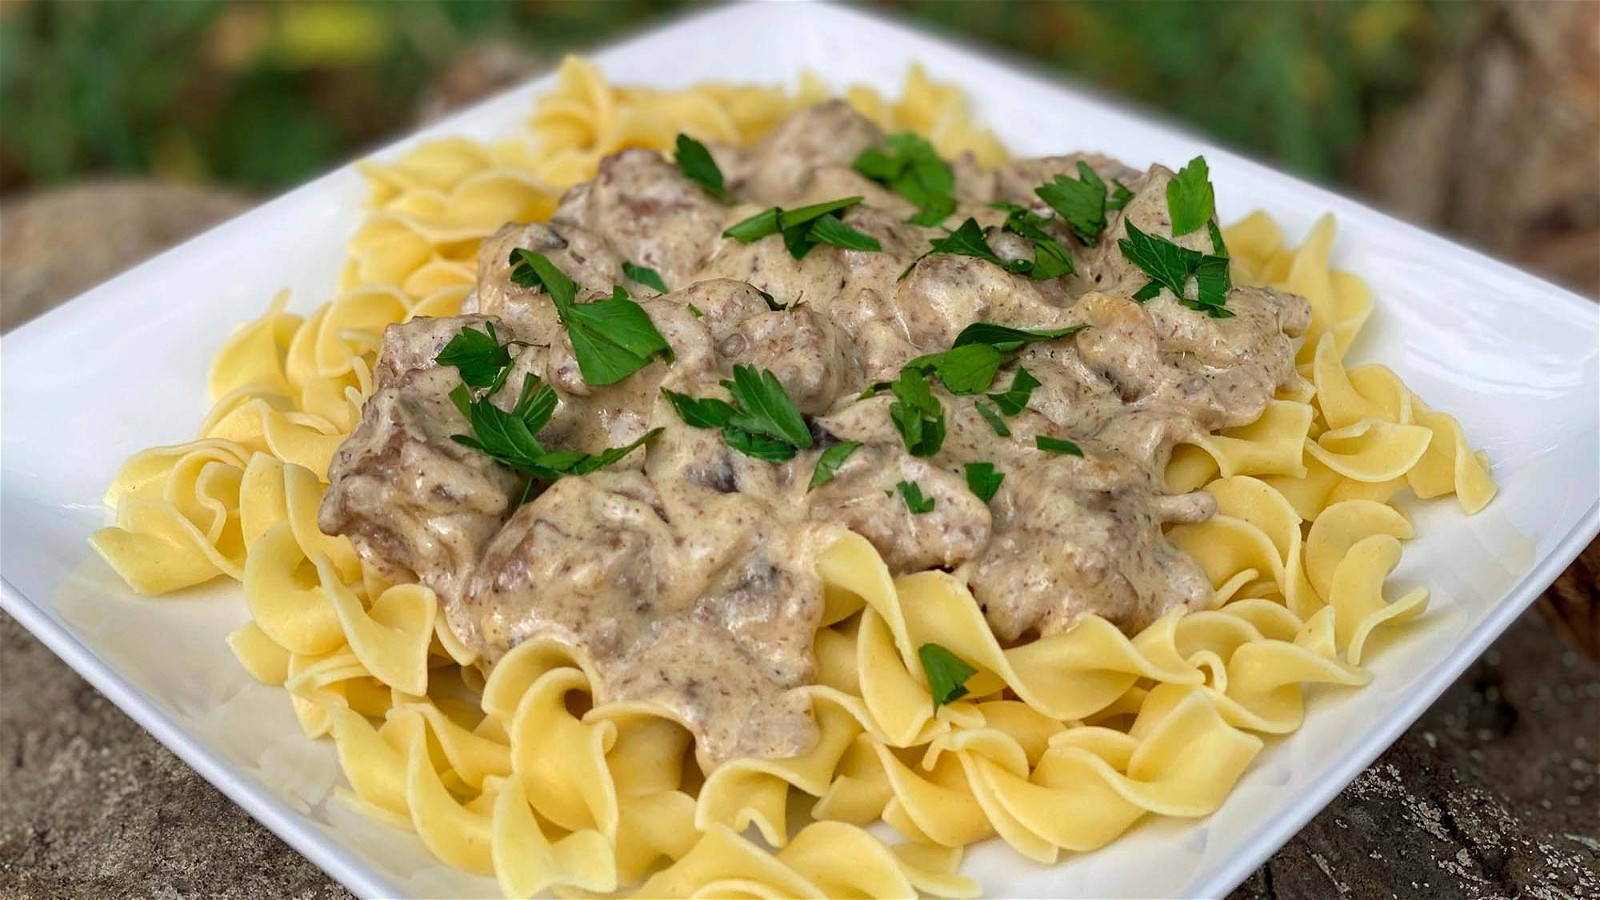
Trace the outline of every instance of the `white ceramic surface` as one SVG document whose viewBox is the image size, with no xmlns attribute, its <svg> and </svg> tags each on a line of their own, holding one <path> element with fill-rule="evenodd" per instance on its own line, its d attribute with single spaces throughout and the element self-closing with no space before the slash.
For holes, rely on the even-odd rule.
<svg viewBox="0 0 1600 900">
<path fill-rule="evenodd" d="M 1046 867 L 1026 861 L 995 840 L 972 850 L 965 867 L 993 896 L 1216 896 L 1234 887 L 1388 745 L 1575 555 L 1597 530 L 1597 336 L 1600 307 L 1512 268 L 1171 129 L 959 47 L 841 8 L 762 3 L 721 9 L 640 36 L 594 57 L 613 81 L 678 87 L 702 79 L 786 82 L 808 67 L 835 83 L 865 82 L 892 92 L 911 61 L 964 86 L 981 117 L 1021 156 L 1081 148 L 1106 151 L 1136 166 L 1208 155 L 1224 221 L 1265 207 L 1296 237 L 1326 210 L 1340 218 L 1335 262 L 1368 278 L 1380 303 L 1353 357 L 1390 364 L 1429 404 L 1458 414 L 1472 442 L 1488 451 L 1502 492 L 1486 512 L 1464 519 L 1451 499 L 1416 505 L 1417 532 L 1392 589 L 1427 582 L 1434 594 L 1426 620 L 1381 648 L 1368 689 L 1313 691 L 1306 726 L 1265 751 L 1221 810 L 1203 821 L 1149 820 L 1109 847 Z M 301 738 L 283 693 L 251 682 L 231 658 L 222 636 L 247 618 L 236 584 L 220 582 L 176 597 L 153 600 L 132 596 L 86 546 L 84 537 L 110 519 L 99 498 L 120 461 L 139 448 L 189 439 L 204 413 L 204 377 L 209 357 L 234 325 L 259 313 L 278 288 L 290 287 L 301 312 L 327 298 L 365 193 L 359 174 L 348 166 L 235 219 L 88 293 L 3 339 L 0 539 L 3 606 L 129 714 L 263 823 L 359 895 L 493 895 L 493 881 L 459 875 L 433 863 L 416 838 L 357 817 L 331 795 L 339 776 L 330 744 Z M 381 151 L 390 158 L 424 138 L 452 134 L 489 137 L 513 131 L 553 80 L 546 76 Z"/>
</svg>

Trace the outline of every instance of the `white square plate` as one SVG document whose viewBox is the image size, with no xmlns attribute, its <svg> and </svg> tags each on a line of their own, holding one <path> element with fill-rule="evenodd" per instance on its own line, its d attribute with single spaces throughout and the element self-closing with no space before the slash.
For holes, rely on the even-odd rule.
<svg viewBox="0 0 1600 900">
<path fill-rule="evenodd" d="M 1433 406 L 1459 415 L 1472 443 L 1488 451 L 1502 492 L 1487 511 L 1465 519 L 1450 499 L 1422 505 L 1398 582 L 1429 584 L 1434 595 L 1426 623 L 1392 642 L 1374 663 L 1375 682 L 1361 691 L 1314 690 L 1305 727 L 1268 747 L 1221 809 L 1204 821 L 1149 820 L 1107 848 L 1047 868 L 1024 860 L 996 840 L 972 850 L 965 867 L 992 896 L 1218 896 L 1239 883 L 1394 739 L 1573 558 L 1597 530 L 1598 306 L 1505 265 L 1194 138 L 956 46 L 838 7 L 756 3 L 721 9 L 670 25 L 597 54 L 598 64 L 613 81 L 675 87 L 705 79 L 791 83 L 801 69 L 894 92 L 911 61 L 964 88 L 978 113 L 1019 156 L 1091 148 L 1140 166 L 1207 154 L 1225 222 L 1264 207 L 1297 236 L 1323 211 L 1338 215 L 1337 265 L 1369 279 L 1380 305 L 1353 358 L 1386 362 Z M 136 597 L 89 551 L 84 538 L 110 519 L 99 498 L 122 459 L 141 448 L 190 438 L 204 414 L 204 378 L 210 356 L 237 323 L 257 316 L 277 289 L 291 288 L 300 311 L 328 297 L 366 195 L 362 178 L 348 165 L 174 249 L 15 332 L 3 341 L 3 606 L 74 668 L 232 799 L 357 894 L 369 896 L 494 894 L 493 882 L 445 870 L 410 836 L 364 820 L 330 796 L 339 775 L 331 744 L 303 739 L 281 691 L 255 684 L 236 665 L 222 638 L 247 617 L 236 585 L 222 583 L 157 601 Z M 484 139 L 513 132 L 554 79 L 549 75 L 384 149 L 379 157 L 394 157 L 426 138 L 457 134 Z"/>
</svg>

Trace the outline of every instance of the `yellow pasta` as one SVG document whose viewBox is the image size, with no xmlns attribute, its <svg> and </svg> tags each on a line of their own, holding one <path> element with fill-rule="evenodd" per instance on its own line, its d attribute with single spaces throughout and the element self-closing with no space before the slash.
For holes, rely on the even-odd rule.
<svg viewBox="0 0 1600 900">
<path fill-rule="evenodd" d="M 1304 382 L 1276 398 L 1258 421 L 1179 446 L 1166 475 L 1172 491 L 1208 490 L 1220 512 L 1168 534 L 1204 568 L 1217 595 L 1211 609 L 1171 612 L 1131 637 L 1097 616 L 1049 637 L 1010 647 L 997 642 L 963 581 L 941 570 L 894 577 L 866 539 L 847 534 L 819 562 L 828 604 L 814 642 L 819 679 L 808 690 L 821 740 L 798 758 L 732 760 L 697 783 L 684 779 L 694 750 L 687 729 L 649 704 L 595 704 L 593 669 L 582 654 L 549 639 L 525 641 L 484 674 L 446 625 L 432 591 L 365 572 L 349 541 L 321 534 L 315 519 L 330 456 L 359 421 L 384 327 L 418 316 L 454 315 L 474 285 L 477 242 L 507 222 L 548 218 L 562 189 L 592 177 L 601 157 L 630 146 L 669 149 L 677 133 L 747 144 L 826 91 L 808 75 L 797 91 L 713 83 L 673 92 L 608 84 L 591 64 L 568 58 L 522 135 L 491 145 L 458 138 L 428 142 L 395 161 L 362 163 L 372 210 L 352 238 L 335 297 L 307 317 L 286 313 L 282 294 L 223 344 L 208 376 L 212 408 L 193 443 L 143 451 L 125 463 L 105 496 L 117 519 L 90 542 L 135 591 L 170 593 L 224 574 L 241 581 L 251 621 L 228 636 L 229 647 L 252 678 L 286 688 L 305 734 L 331 737 L 348 784 L 338 795 L 355 808 L 416 834 L 442 863 L 495 877 L 507 896 L 607 894 L 626 889 L 647 896 L 973 896 L 978 885 L 958 872 L 963 846 L 994 836 L 1041 863 L 1103 846 L 1146 815 L 1198 818 L 1218 808 L 1270 736 L 1298 728 L 1306 685 L 1361 686 L 1371 635 L 1424 612 L 1425 588 L 1389 600 L 1384 584 L 1413 528 L 1390 500 L 1406 487 L 1420 499 L 1453 493 L 1468 513 L 1484 508 L 1496 488 L 1453 417 L 1426 407 L 1389 369 L 1344 360 L 1374 303 L 1360 279 L 1329 267 L 1335 224 L 1325 216 L 1297 248 L 1260 212 L 1225 230 L 1237 281 L 1304 293 L 1313 317 L 1298 358 Z M 959 91 L 913 68 L 898 99 L 857 85 L 843 96 L 884 128 L 924 133 L 946 157 L 969 153 L 982 166 L 1003 161 L 1005 149 L 973 120 Z M 916 647 L 937 642 L 977 667 L 968 696 L 934 710 Z M 903 841 L 885 844 L 863 828 L 882 819 Z"/>
</svg>

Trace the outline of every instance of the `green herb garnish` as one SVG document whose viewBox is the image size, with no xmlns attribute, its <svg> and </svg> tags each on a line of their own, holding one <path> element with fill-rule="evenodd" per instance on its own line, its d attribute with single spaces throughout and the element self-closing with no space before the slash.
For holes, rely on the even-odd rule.
<svg viewBox="0 0 1600 900">
<path fill-rule="evenodd" d="M 954 348 L 972 344 L 986 344 L 1003 353 L 1014 351 L 1029 343 L 1051 340 L 1072 335 L 1086 329 L 1088 325 L 1075 325 L 1049 329 L 1024 329 L 986 322 L 975 322 L 965 327 L 958 335 L 953 344 Z"/>
<path fill-rule="evenodd" d="M 897 380 L 889 386 L 896 399 L 890 406 L 890 416 L 910 453 L 917 457 L 930 457 L 937 453 L 943 442 L 946 430 L 944 409 L 939 400 L 934 397 L 923 373 L 910 367 L 902 370 Z"/>
<path fill-rule="evenodd" d="M 1219 227 L 1214 219 L 1206 221 L 1208 232 L 1213 245 L 1213 255 L 1218 257 L 1229 258 L 1230 255 L 1224 242 L 1223 236 Z"/>
<path fill-rule="evenodd" d="M 1180 236 L 1196 231 L 1211 220 L 1215 210 L 1214 190 L 1209 180 L 1208 166 L 1203 156 L 1197 156 L 1179 171 L 1168 183 L 1166 190 L 1167 203 L 1174 237 Z"/>
<path fill-rule="evenodd" d="M 905 366 L 937 377 L 952 394 L 965 395 L 980 393 L 989 387 L 1002 361 L 1002 354 L 990 345 L 977 343 L 956 346 L 949 350 L 917 357 Z"/>
<path fill-rule="evenodd" d="M 730 226 L 722 234 L 746 244 L 774 234 L 780 234 L 794 259 L 802 259 L 817 243 L 826 243 L 846 249 L 877 250 L 881 247 L 876 239 L 845 224 L 834 214 L 862 202 L 862 197 L 854 196 L 789 210 L 778 207 L 771 207 Z M 821 222 L 825 218 L 832 218 L 831 222 Z"/>
<path fill-rule="evenodd" d="M 918 655 L 926 675 L 935 713 L 942 704 L 947 704 L 969 694 L 965 683 L 978 672 L 975 668 L 941 645 L 933 643 L 925 643 L 918 648 Z"/>
<path fill-rule="evenodd" d="M 650 430 L 632 443 L 593 455 L 579 452 L 547 450 L 537 439 L 537 433 L 548 423 L 559 403 L 556 392 L 531 373 L 525 374 L 514 409 L 508 412 L 493 404 L 490 399 L 503 383 L 510 366 L 509 353 L 504 354 L 505 364 L 490 374 L 490 364 L 498 364 L 500 357 L 485 342 L 485 337 L 503 352 L 491 324 L 485 333 L 466 327 L 435 358 L 440 365 L 454 365 L 464 380 L 448 396 L 470 426 L 472 434 L 452 434 L 452 440 L 483 453 L 529 477 L 522 499 L 526 499 L 536 480 L 551 482 L 567 475 L 583 475 L 616 462 L 655 436 L 661 429 Z"/>
<path fill-rule="evenodd" d="M 1027 208 L 1012 203 L 999 203 L 994 206 L 1008 213 L 1002 228 L 1032 242 L 1036 255 L 1028 273 L 1033 280 L 1046 280 L 1071 274 L 1074 270 L 1069 251 L 1045 230 L 1048 220 Z"/>
<path fill-rule="evenodd" d="M 465 326 L 448 342 L 435 359 L 438 365 L 456 367 L 463 382 L 470 387 L 489 389 L 491 393 L 503 384 L 513 362 L 508 345 L 501 345 L 493 322 L 486 322 L 484 332 Z"/>
<path fill-rule="evenodd" d="M 733 199 L 725 187 L 723 174 L 708 150 L 703 144 L 684 134 L 679 133 L 676 139 L 675 163 L 686 178 L 694 182 L 723 202 L 728 203 Z"/>
<path fill-rule="evenodd" d="M 711 398 L 696 398 L 663 388 L 662 391 L 683 421 L 693 427 L 721 429 L 725 442 L 732 448 L 754 458 L 775 462 L 790 460 L 799 450 L 811 447 L 813 440 L 805 421 L 773 372 L 746 366 L 734 366 L 734 379 L 722 381 L 732 398 L 732 402 Z"/>
<path fill-rule="evenodd" d="M 808 492 L 832 480 L 840 467 L 862 444 L 855 441 L 842 441 L 825 449 L 819 456 L 811 479 L 808 485 Z"/>
<path fill-rule="evenodd" d="M 948 232 L 945 236 L 931 239 L 929 250 L 911 262 L 898 278 L 903 279 L 926 257 L 935 253 L 943 253 L 966 256 L 984 260 L 1014 273 L 1026 273 L 1034 264 L 1028 260 L 1003 260 L 987 243 L 985 230 L 979 226 L 974 218 L 969 217 L 954 231 Z"/>
<path fill-rule="evenodd" d="M 1141 231 L 1131 221 L 1126 224 L 1128 236 L 1118 241 L 1120 252 L 1153 280 L 1132 295 L 1134 300 L 1142 302 L 1153 298 L 1164 288 L 1171 291 L 1180 304 L 1218 318 L 1232 317 L 1233 313 L 1225 308 L 1226 295 L 1231 286 L 1227 257 L 1211 256 L 1178 245 L 1167 239 Z M 1185 286 L 1190 275 L 1197 275 L 1197 297 L 1193 300 L 1186 295 Z"/>
<path fill-rule="evenodd" d="M 936 502 L 934 498 L 925 498 L 917 482 L 903 480 L 897 483 L 896 487 L 903 501 L 910 512 L 917 515 L 926 514 L 934 509 Z"/>
<path fill-rule="evenodd" d="M 989 398 L 1002 413 L 1008 416 L 1018 415 L 1027 405 L 1033 390 L 1041 384 L 1024 368 L 1019 366 L 1015 373 L 1010 387 L 1003 392 L 988 394 Z"/>
<path fill-rule="evenodd" d="M 560 320 L 565 327 L 585 383 L 596 386 L 613 384 L 640 370 L 658 354 L 669 362 L 673 359 L 670 346 L 656 329 L 646 313 L 620 286 L 615 287 L 611 298 L 588 303 L 576 303 L 577 285 L 542 254 L 519 248 L 511 253 L 511 280 L 521 286 L 544 289 L 552 296 Z"/>
<path fill-rule="evenodd" d="M 657 271 L 652 268 L 637 265 L 629 261 L 624 261 L 621 266 L 623 273 L 628 279 L 653 289 L 660 293 L 665 294 L 669 292 L 665 283 Z"/>
<path fill-rule="evenodd" d="M 1133 199 L 1134 195 L 1132 191 L 1118 179 L 1112 179 L 1114 189 L 1106 203 L 1107 211 L 1113 211 L 1122 209 Z"/>
<path fill-rule="evenodd" d="M 954 177 L 950 168 L 928 141 L 912 133 L 903 133 L 887 137 L 883 148 L 869 147 L 855 159 L 853 166 L 857 172 L 884 185 L 919 208 L 909 221 L 914 224 L 929 226 L 938 225 L 956 209 L 956 202 L 953 196 Z"/>
<path fill-rule="evenodd" d="M 1037 187 L 1034 193 L 1057 213 L 1080 241 L 1086 245 L 1094 245 L 1106 227 L 1107 196 L 1105 183 L 1089 165 L 1079 159 L 1076 166 L 1080 178 L 1074 179 L 1058 174 L 1051 181 Z"/>
<path fill-rule="evenodd" d="M 988 423 L 997 435 L 1003 437 L 1008 437 L 1012 434 L 997 409 L 989 403 L 980 400 L 975 403 L 975 407 L 980 414 Z"/>
<path fill-rule="evenodd" d="M 881 250 L 881 244 L 877 239 L 846 224 L 835 214 L 829 213 L 817 218 L 806 233 L 806 238 L 813 246 L 818 243 L 826 244 L 844 249 L 875 252 Z M 795 258 L 802 258 L 812 248 L 804 247 Z"/>
<path fill-rule="evenodd" d="M 986 503 L 990 502 L 1005 478 L 1005 473 L 997 472 L 992 462 L 972 462 L 964 465 L 963 469 L 969 489 L 978 497 Z"/>
<path fill-rule="evenodd" d="M 1077 444 L 1069 440 L 1040 435 L 1036 437 L 1035 441 L 1037 449 L 1052 453 L 1082 457 L 1083 453 Z"/>
</svg>

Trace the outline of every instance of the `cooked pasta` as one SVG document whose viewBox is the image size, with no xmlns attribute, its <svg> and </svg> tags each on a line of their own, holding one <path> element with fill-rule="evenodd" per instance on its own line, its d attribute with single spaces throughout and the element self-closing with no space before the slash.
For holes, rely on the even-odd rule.
<svg viewBox="0 0 1600 900">
<path fill-rule="evenodd" d="M 573 648 L 537 637 L 515 647 L 483 676 L 425 586 L 390 583 L 364 567 L 349 539 L 322 534 L 315 518 L 331 456 L 360 418 L 384 327 L 419 316 L 455 315 L 474 284 L 477 243 L 506 222 L 548 218 L 562 189 L 592 177 L 601 157 L 632 145 L 668 149 L 676 134 L 746 144 L 825 90 L 809 78 L 795 91 L 712 83 L 674 92 L 609 85 L 590 64 L 569 58 L 521 137 L 490 146 L 456 138 L 425 144 L 394 162 L 364 162 L 373 208 L 352 239 L 336 297 L 305 318 L 285 311 L 284 295 L 224 343 L 208 377 L 213 410 L 192 443 L 143 451 L 126 462 L 105 497 L 117 517 L 91 544 L 137 592 L 162 595 L 224 575 L 240 581 L 252 621 L 229 636 L 231 650 L 254 679 L 286 688 L 306 735 L 332 739 L 348 783 L 339 796 L 361 811 L 415 833 L 444 864 L 495 877 L 505 893 L 800 896 L 972 896 L 978 886 L 958 872 L 963 846 L 995 836 L 1041 863 L 1105 845 L 1146 815 L 1198 818 L 1218 808 L 1264 743 L 1299 727 L 1307 685 L 1362 686 L 1373 635 L 1425 612 L 1425 588 L 1392 596 L 1386 582 L 1413 527 L 1392 498 L 1406 487 L 1421 499 L 1453 494 L 1468 514 L 1482 509 L 1496 492 L 1485 462 L 1449 415 L 1427 408 L 1388 368 L 1344 359 L 1374 304 L 1361 279 L 1330 267 L 1335 224 L 1325 216 L 1297 248 L 1260 212 L 1225 230 L 1236 281 L 1298 292 L 1311 302 L 1312 320 L 1297 360 L 1303 383 L 1280 394 L 1258 421 L 1180 447 L 1166 473 L 1172 491 L 1205 488 L 1219 512 L 1205 522 L 1172 526 L 1168 537 L 1200 564 L 1216 595 L 1210 610 L 1170 612 L 1131 636 L 1094 615 L 1063 632 L 1009 647 L 997 641 L 962 578 L 936 569 L 895 578 L 868 540 L 847 534 L 821 555 L 826 608 L 815 642 L 817 683 L 806 689 L 821 737 L 809 752 L 787 759 L 735 759 L 694 780 L 690 732 L 651 704 L 595 702 L 593 664 Z M 981 165 L 1005 158 L 997 139 L 974 124 L 958 91 L 913 69 L 898 100 L 855 86 L 843 96 L 885 129 L 921 132 L 947 157 L 970 151 Z M 937 642 L 976 667 L 967 696 L 934 709 L 916 647 Z M 887 845 L 863 829 L 882 819 L 902 837 Z M 790 821 L 799 797 L 810 798 L 809 822 Z"/>
</svg>

